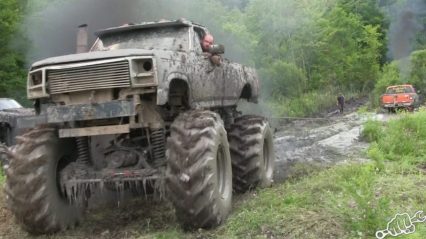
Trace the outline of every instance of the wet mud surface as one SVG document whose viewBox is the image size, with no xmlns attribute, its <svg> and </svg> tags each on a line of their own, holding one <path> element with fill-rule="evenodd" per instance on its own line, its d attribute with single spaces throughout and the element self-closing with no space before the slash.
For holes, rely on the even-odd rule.
<svg viewBox="0 0 426 239">
<path fill-rule="evenodd" d="M 321 166 L 329 166 L 338 163 L 344 163 L 348 161 L 357 161 L 361 162 L 367 160 L 365 154 L 368 144 L 360 140 L 359 137 L 362 129 L 362 125 L 366 118 L 355 113 L 351 113 L 346 115 L 340 115 L 327 118 L 305 119 L 295 120 L 278 128 L 275 137 L 275 148 L 276 162 L 274 175 L 275 177 L 275 182 L 282 182 L 287 178 L 292 176 L 292 167 L 297 164 L 305 164 Z"/>
</svg>

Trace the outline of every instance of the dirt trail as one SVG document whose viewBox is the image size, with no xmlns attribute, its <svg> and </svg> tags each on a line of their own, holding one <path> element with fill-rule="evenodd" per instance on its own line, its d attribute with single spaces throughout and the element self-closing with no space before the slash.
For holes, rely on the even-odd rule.
<svg viewBox="0 0 426 239">
<path fill-rule="evenodd" d="M 368 145 L 358 139 L 361 131 L 361 125 L 367 119 L 355 113 L 345 115 L 313 120 L 297 120 L 287 124 L 278 130 L 275 137 L 276 164 L 275 171 L 275 181 L 280 182 L 290 176 L 292 165 L 299 163 L 305 163 L 321 165 L 323 166 L 335 163 L 342 163 L 351 160 L 363 161 L 366 160 L 363 154 Z"/>
<path fill-rule="evenodd" d="M 275 182 L 279 183 L 292 176 L 293 166 L 297 163 L 322 165 L 328 165 L 350 161 L 363 161 L 367 160 L 364 152 L 368 145 L 358 140 L 362 124 L 369 117 L 374 117 L 380 120 L 386 120 L 387 115 L 361 115 L 354 112 L 344 115 L 335 115 L 326 119 L 308 120 L 296 120 L 282 124 L 277 129 L 275 136 L 276 163 L 275 172 Z M 138 199 L 122 202 L 120 207 L 109 199 L 105 204 L 90 208 L 82 224 L 77 228 L 50 236 L 42 236 L 36 238 L 150 238 L 157 232 L 171 230 L 179 227 L 170 204 L 166 202 L 157 202 L 145 199 Z M 0 239 L 7 238 L 32 238 L 15 224 L 10 213 L 6 208 L 4 194 L 0 189 Z M 241 203 L 242 199 L 250 196 L 236 196 L 235 205 Z M 114 198 L 111 194 L 108 198 Z"/>
<path fill-rule="evenodd" d="M 275 137 L 275 150 L 276 154 L 275 179 L 276 182 L 281 182 L 288 178 L 293 176 L 293 166 L 299 163 L 322 167 L 337 164 L 346 163 L 350 161 L 362 162 L 367 161 L 366 150 L 369 144 L 359 139 L 363 123 L 369 119 L 384 121 L 397 117 L 397 115 L 377 113 L 379 114 L 369 113 L 360 114 L 355 112 L 356 106 L 350 112 L 344 115 L 335 114 L 334 116 L 324 118 L 295 120 L 285 124 L 277 124 L 282 126 L 278 128 Z"/>
</svg>

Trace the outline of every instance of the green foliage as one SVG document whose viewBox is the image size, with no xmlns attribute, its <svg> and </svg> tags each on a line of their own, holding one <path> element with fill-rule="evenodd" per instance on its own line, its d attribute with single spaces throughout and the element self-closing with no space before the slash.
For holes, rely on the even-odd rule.
<svg viewBox="0 0 426 239">
<path fill-rule="evenodd" d="M 256 192 L 254 198 L 245 202 L 237 207 L 225 226 L 214 232 L 213 237 L 226 238 L 260 238 L 267 234 L 277 238 L 371 238 L 377 230 L 385 228 L 387 223 L 396 212 L 403 212 L 414 213 L 415 209 L 420 210 L 424 208 L 425 185 L 418 182 L 426 182 L 415 175 L 403 175 L 398 172 L 390 171 L 383 173 L 377 173 L 374 166 L 370 164 L 352 164 L 343 166 L 337 166 L 319 173 L 311 175 L 294 182 L 280 185 L 271 189 Z M 408 204 L 406 198 L 411 198 Z"/>
<path fill-rule="evenodd" d="M 386 211 L 389 211 L 389 200 L 385 198 L 376 199 L 374 190 L 376 178 L 374 168 L 369 165 L 363 166 L 342 168 L 339 175 L 338 183 L 336 183 L 342 187 L 343 192 L 349 196 L 353 207 L 354 207 L 358 210 L 354 214 L 354 210 L 349 208 L 339 208 L 345 216 L 345 220 L 347 221 L 347 226 L 350 231 L 370 235 L 374 235 L 374 234 L 380 226 L 384 224 L 383 219 L 386 215 Z"/>
<path fill-rule="evenodd" d="M 410 79 L 409 80 L 414 84 L 417 89 L 424 93 L 426 92 L 426 50 L 420 50 L 412 53 L 410 57 L 411 65 Z"/>
<path fill-rule="evenodd" d="M 375 29 L 380 35 L 378 39 L 380 43 L 379 51 L 380 53 L 380 63 L 383 64 L 386 62 L 387 47 L 387 43 L 386 32 L 389 27 L 389 23 L 382 9 L 378 5 L 378 1 L 374 0 L 355 1 L 351 0 L 339 0 L 339 6 L 343 8 L 347 12 L 354 13 L 359 16 L 361 20 L 364 25 L 375 26 Z"/>
<path fill-rule="evenodd" d="M 361 138 L 368 142 L 371 142 L 376 141 L 382 137 L 384 132 L 383 131 L 383 127 L 381 123 L 381 122 L 373 120 L 366 120 L 368 121 L 364 124 L 363 129 L 361 133 Z"/>
<path fill-rule="evenodd" d="M 260 73 L 265 94 L 271 96 L 271 101 L 279 104 L 283 101 L 294 101 L 291 111 L 310 107 L 311 102 L 303 97 L 311 91 L 324 92 L 328 88 L 336 88 L 340 91 L 366 91 L 372 88 L 379 69 L 384 43 L 384 30 L 387 26 L 383 16 L 375 1 L 356 2 L 347 0 L 317 0 L 313 1 L 279 0 L 264 1 L 260 0 L 235 0 L 231 1 L 213 0 L 179 2 L 183 10 L 178 13 L 170 12 L 168 18 L 178 18 L 188 14 L 191 19 L 206 25 L 227 47 L 227 56 L 244 63 L 256 66 Z M 10 45 L 1 44 L 9 49 L 0 62 L 0 94 L 16 96 L 18 92 L 23 92 L 25 83 L 25 69 L 22 54 L 15 50 L 10 50 Z M 27 1 L 23 0 L 4 0 L 0 6 L 0 20 L 3 15 L 6 20 L 2 21 L 7 28 L 2 33 L 2 38 L 6 44 L 19 35 L 18 24 L 25 12 L 38 12 L 48 3 L 61 4 L 62 0 Z M 303 115 L 303 111 L 296 114 Z"/>
<path fill-rule="evenodd" d="M 418 90 L 425 93 L 426 87 L 426 81 L 423 79 L 426 79 L 426 50 L 422 50 L 420 51 L 416 51 L 411 54 L 409 58 L 402 59 L 397 61 L 393 61 L 390 63 L 385 65 L 382 70 L 376 83 L 373 93 L 373 106 L 379 106 L 380 97 L 385 91 L 388 86 L 402 84 L 411 84 Z M 409 66 L 410 70 L 406 76 L 401 72 L 401 68 L 405 67 L 405 65 Z"/>
<path fill-rule="evenodd" d="M 357 113 L 361 115 L 366 114 L 368 113 L 370 109 L 369 108 L 367 105 L 362 105 L 364 106 L 360 106 L 357 110 Z"/>
<path fill-rule="evenodd" d="M 249 2 L 244 12 L 232 14 L 234 21 L 226 23 L 226 29 L 236 36 L 251 54 L 252 60 L 260 72 L 264 94 L 268 96 L 278 115 L 284 114 L 302 116 L 312 113 L 311 109 L 320 110 L 328 107 L 335 102 L 334 92 L 328 95 L 321 94 L 330 92 L 329 88 L 339 89 L 335 91 L 365 92 L 372 89 L 379 72 L 381 60 L 383 62 L 385 37 L 383 28 L 387 27 L 384 17 L 375 1 L 358 2 L 339 0 L 330 1 L 324 0 L 309 1 L 283 0 L 274 0 L 268 1 L 254 0 Z M 315 107 L 311 104 L 320 104 Z M 291 108 L 284 109 L 285 105 Z"/>
<path fill-rule="evenodd" d="M 400 84 L 402 83 L 400 79 L 400 73 L 397 64 L 397 62 L 393 62 L 384 66 L 380 74 L 377 82 L 374 89 L 373 93 L 373 97 L 374 101 L 373 100 L 373 105 L 378 106 L 380 102 L 380 95 L 384 94 L 384 91 L 385 93 L 387 87 L 393 85 Z"/>
<path fill-rule="evenodd" d="M 303 71 L 294 64 L 281 61 L 277 60 L 268 67 L 260 70 L 260 75 L 268 78 L 270 85 L 262 86 L 266 88 L 262 91 L 268 91 L 268 90 L 272 92 L 272 96 L 278 99 L 284 96 L 291 97 L 297 96 L 303 92 L 306 87 L 307 80 L 305 75 Z"/>
<path fill-rule="evenodd" d="M 25 88 L 25 71 L 24 57 L 22 51 L 18 49 L 18 45 L 21 39 L 19 39 L 19 24 L 23 13 L 23 9 L 18 0 L 2 0 L 0 3 L 0 30 L 1 34 L 0 39 L 0 97 L 8 96 L 12 97 L 23 93 Z M 12 41 L 17 44 L 12 45 Z"/>
<path fill-rule="evenodd" d="M 315 70 L 316 73 L 315 78 L 319 88 L 329 84 L 348 89 L 365 90 L 373 86 L 379 69 L 380 43 L 378 39 L 380 35 L 377 31 L 376 27 L 369 25 L 363 25 L 359 16 L 352 13 L 345 12 L 342 8 L 335 7 L 323 18 L 318 23 L 322 31 L 318 44 L 319 44 L 318 52 Z"/>
<path fill-rule="evenodd" d="M 404 161 L 410 163 L 426 162 L 426 126 L 424 122 L 426 122 L 426 112 L 420 112 L 414 115 L 410 114 L 405 114 L 401 115 L 401 119 L 390 120 L 384 130 L 380 133 L 376 133 L 376 137 L 371 137 L 376 143 L 371 146 L 369 150 L 369 155 L 376 158 L 394 161 Z M 376 125 L 375 127 L 370 126 L 370 132 L 379 131 L 380 127 Z M 370 125 L 375 124 L 370 122 Z M 375 128 L 375 130 L 371 129 Z"/>
<path fill-rule="evenodd" d="M 368 157 L 372 159 L 375 162 L 375 166 L 378 171 L 383 171 L 385 167 L 385 163 L 384 165 L 385 160 L 384 156 L 381 152 L 378 144 L 376 143 L 378 142 L 374 142 L 370 145 L 367 155 L 368 153 Z"/>
<path fill-rule="evenodd" d="M 297 97 L 291 98 L 283 97 L 277 100 L 271 101 L 270 105 L 274 113 L 278 116 L 303 117 L 306 116 L 310 116 L 314 115 L 319 112 L 323 112 L 334 108 L 334 106 L 337 111 L 336 100 L 337 96 L 339 92 L 337 89 L 331 88 L 330 89 L 314 90 L 301 94 Z M 344 94 L 347 101 L 352 98 L 356 98 L 359 94 L 359 92 L 352 92 L 348 91 Z"/>
<path fill-rule="evenodd" d="M 3 169 L 0 169 L 0 184 L 1 186 L 4 182 L 5 178 L 4 174 Z"/>
</svg>

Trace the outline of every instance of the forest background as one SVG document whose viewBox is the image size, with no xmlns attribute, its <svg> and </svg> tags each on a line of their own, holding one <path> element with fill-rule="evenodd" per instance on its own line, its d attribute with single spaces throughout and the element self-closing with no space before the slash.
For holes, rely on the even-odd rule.
<svg viewBox="0 0 426 239">
<path fill-rule="evenodd" d="M 30 106 L 25 93 L 27 71 L 32 62 L 48 57 L 75 53 L 75 37 L 78 25 L 87 23 L 91 32 L 103 28 L 120 25 L 127 22 L 155 21 L 163 18 L 170 19 L 186 18 L 207 26 L 214 35 L 216 43 L 223 43 L 226 47 L 226 58 L 256 67 L 261 78 L 263 103 L 271 110 L 271 114 L 282 116 L 307 116 L 334 107 L 337 93 L 342 92 L 348 97 L 370 97 L 372 106 L 377 106 L 378 97 L 388 84 L 411 83 L 422 92 L 426 92 L 426 3 L 421 0 L 259 0 L 128 0 L 121 1 L 107 0 L 40 0 L 36 1 L 20 0 L 0 0 L 0 97 L 9 97 L 17 99 L 25 105 Z"/>
</svg>

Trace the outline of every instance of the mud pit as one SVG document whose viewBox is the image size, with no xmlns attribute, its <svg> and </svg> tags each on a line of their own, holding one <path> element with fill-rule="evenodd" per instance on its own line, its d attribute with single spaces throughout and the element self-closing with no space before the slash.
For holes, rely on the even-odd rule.
<svg viewBox="0 0 426 239">
<path fill-rule="evenodd" d="M 326 119 L 316 120 L 295 120 L 291 122 L 282 122 L 275 135 L 276 164 L 275 169 L 275 183 L 279 183 L 296 174 L 295 165 L 316 165 L 321 167 L 353 161 L 361 162 L 367 160 L 364 152 L 368 145 L 358 140 L 362 123 L 368 118 L 355 113 L 351 113 L 342 116 L 336 115 Z M 74 229 L 48 236 L 41 236 L 36 238 L 150 238 L 155 237 L 156 233 L 179 229 L 179 225 L 174 215 L 172 206 L 168 202 L 162 201 L 158 202 L 144 197 L 140 199 L 127 199 L 126 195 L 117 196 L 113 192 L 103 196 L 106 200 L 100 204 L 92 204 L 80 226 Z M 0 239 L 7 238 L 32 238 L 15 223 L 11 214 L 6 207 L 3 190 L 0 190 Z M 250 200 L 251 194 L 235 195 L 234 207 L 239 205 L 243 200 Z M 371 116 L 381 120 L 386 120 L 388 116 L 379 115 Z M 187 236 L 196 238 L 203 235 L 196 232 Z M 120 208 L 117 204 L 116 199 L 120 199 Z"/>
<path fill-rule="evenodd" d="M 297 120 L 286 124 L 277 131 L 275 137 L 275 150 L 276 154 L 275 177 L 275 182 L 282 182 L 287 178 L 293 176 L 292 167 L 296 164 L 305 164 L 321 166 L 328 166 L 337 163 L 344 163 L 348 161 L 366 161 L 365 150 L 369 145 L 363 142 L 358 139 L 361 131 L 361 125 L 367 118 L 356 113 L 351 114 L 321 119 L 307 120 Z"/>
</svg>

